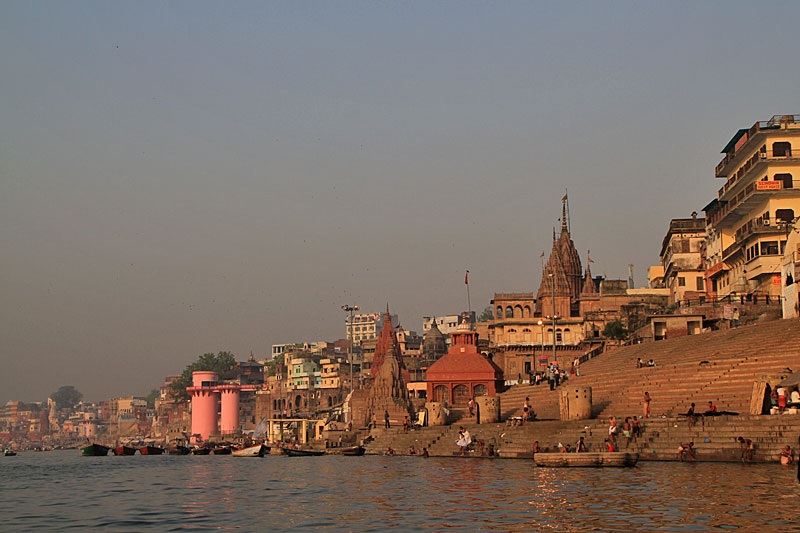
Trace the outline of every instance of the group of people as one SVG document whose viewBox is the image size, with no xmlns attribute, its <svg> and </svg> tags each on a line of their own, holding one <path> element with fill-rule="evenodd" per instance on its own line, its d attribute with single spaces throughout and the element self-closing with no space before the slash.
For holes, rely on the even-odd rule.
<svg viewBox="0 0 800 533">
<path fill-rule="evenodd" d="M 638 358 L 637 364 L 637 368 L 651 367 L 655 367 L 656 365 L 655 361 L 651 358 L 646 363 L 642 358 Z"/>
<path fill-rule="evenodd" d="M 628 448 L 631 442 L 635 443 L 641 435 L 642 429 L 640 419 L 636 416 L 630 417 L 626 417 L 620 427 L 616 417 L 612 416 L 609 419 L 608 438 L 604 441 L 608 452 L 616 451 L 619 447 L 618 442 L 618 434 L 621 429 L 622 435 L 626 440 L 624 448 Z"/>
<path fill-rule="evenodd" d="M 779 385 L 771 389 L 770 398 L 770 403 L 772 408 L 777 408 L 778 413 L 783 413 L 788 408 L 800 408 L 800 391 L 796 385 L 789 389 L 781 385 Z"/>
</svg>

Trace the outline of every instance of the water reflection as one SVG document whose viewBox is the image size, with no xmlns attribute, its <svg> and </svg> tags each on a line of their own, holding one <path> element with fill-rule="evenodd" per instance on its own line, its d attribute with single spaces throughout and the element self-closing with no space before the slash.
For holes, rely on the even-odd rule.
<svg viewBox="0 0 800 533">
<path fill-rule="evenodd" d="M 717 530 L 722 529 L 800 531 L 800 491 L 792 469 L 774 465 L 642 463 L 635 469 L 543 469 L 523 461 L 396 457 L 267 457 L 263 459 L 182 456 L 82 458 L 75 452 L 51 452 L 0 459 L 0 516 L 4 516 L 3 530 L 108 529 L 113 531 L 239 529 L 319 529 L 376 531 L 396 528 L 404 530 L 537 531 Z"/>
</svg>

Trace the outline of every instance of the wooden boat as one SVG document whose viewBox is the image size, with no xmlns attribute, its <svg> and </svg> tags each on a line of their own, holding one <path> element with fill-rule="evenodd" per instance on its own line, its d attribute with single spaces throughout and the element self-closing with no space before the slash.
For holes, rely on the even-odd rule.
<svg viewBox="0 0 800 533">
<path fill-rule="evenodd" d="M 16 456 L 17 454 L 17 453 L 9 449 L 5 449 L 3 453 L 4 456 Z"/>
<path fill-rule="evenodd" d="M 111 448 L 100 444 L 93 443 L 80 449 L 83 456 L 106 456 Z"/>
<path fill-rule="evenodd" d="M 284 454 L 291 457 L 308 456 L 320 456 L 325 454 L 324 450 L 297 449 L 288 448 L 282 448 Z"/>
<path fill-rule="evenodd" d="M 354 446 L 348 447 L 340 449 L 342 455 L 349 456 L 364 456 L 366 449 L 362 446 Z"/>
<path fill-rule="evenodd" d="M 626 467 L 633 466 L 637 463 L 639 456 L 637 453 L 619 452 L 598 452 L 576 453 L 538 453 L 534 454 L 534 460 L 537 466 L 556 467 Z"/>
<path fill-rule="evenodd" d="M 187 455 L 191 453 L 191 450 L 187 447 L 181 445 L 177 445 L 172 447 L 167 450 L 168 455 Z"/>
<path fill-rule="evenodd" d="M 212 451 L 214 455 L 230 455 L 232 451 L 230 447 L 228 446 L 223 446 L 213 449 L 213 451 Z"/>
<path fill-rule="evenodd" d="M 125 456 L 134 455 L 136 451 L 136 448 L 122 445 L 112 449 L 113 453 L 117 456 Z"/>
<path fill-rule="evenodd" d="M 193 455 L 208 455 L 212 452 L 209 448 L 201 447 L 198 448 L 193 448 L 191 451 Z"/>
<path fill-rule="evenodd" d="M 160 455 L 164 453 L 164 449 L 159 447 L 147 445 L 139 449 L 141 455 Z"/>
<path fill-rule="evenodd" d="M 239 449 L 235 449 L 232 451 L 232 455 L 238 457 L 262 457 L 269 452 L 269 448 L 262 444 L 258 445 Z"/>
</svg>

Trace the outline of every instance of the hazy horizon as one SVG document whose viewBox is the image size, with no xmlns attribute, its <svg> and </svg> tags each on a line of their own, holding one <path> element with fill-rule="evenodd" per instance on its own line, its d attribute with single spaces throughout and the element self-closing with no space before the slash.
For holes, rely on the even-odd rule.
<svg viewBox="0 0 800 533">
<path fill-rule="evenodd" d="M 800 4 L 723 2 L 646 4 L 632 2 L 506 3 L 114 3 L 6 2 L 0 6 L 0 294 L 2 298 L 0 400 L 41 401 L 62 385 L 74 385 L 90 401 L 149 392 L 205 352 L 232 351 L 239 360 L 270 354 L 272 344 L 343 338 L 345 303 L 379 313 L 387 303 L 405 328 L 421 331 L 422 315 L 456 314 L 467 306 L 463 275 L 469 269 L 472 308 L 480 313 L 495 292 L 537 291 L 543 252 L 549 252 L 565 189 L 569 189 L 572 235 L 584 265 L 590 248 L 593 274 L 624 279 L 631 262 L 637 286 L 645 285 L 647 266 L 655 264 L 670 220 L 701 211 L 723 183 L 713 177 L 720 151 L 737 130 L 777 114 L 800 113 L 800 69 L 791 66 L 800 53 L 800 42 L 775 29 L 779 21 L 800 20 Z"/>
</svg>

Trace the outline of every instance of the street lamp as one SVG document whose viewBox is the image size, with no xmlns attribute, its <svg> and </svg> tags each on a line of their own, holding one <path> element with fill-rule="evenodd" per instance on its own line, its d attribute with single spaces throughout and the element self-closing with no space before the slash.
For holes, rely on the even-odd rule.
<svg viewBox="0 0 800 533">
<path fill-rule="evenodd" d="M 351 393 L 354 388 L 353 377 L 353 343 L 355 338 L 354 319 L 354 312 L 360 308 L 356 305 L 351 306 L 349 305 L 344 305 L 340 308 L 350 315 L 349 328 L 349 334 L 348 357 L 350 369 L 350 383 Z"/>
<path fill-rule="evenodd" d="M 541 358 L 544 354 L 544 345 L 545 341 L 544 332 L 544 321 L 540 319 L 537 323 L 541 328 L 541 349 L 540 360 L 542 359 Z"/>
</svg>

